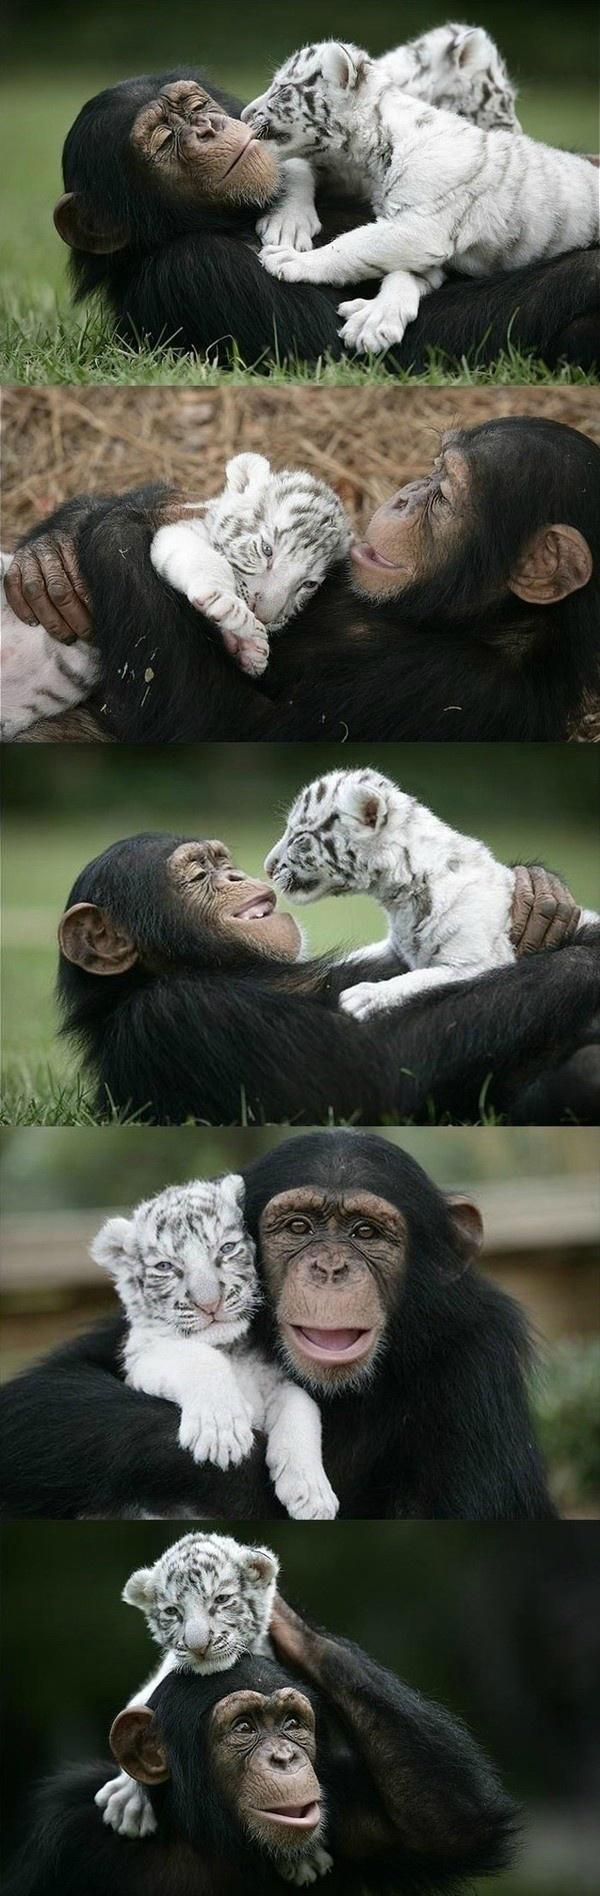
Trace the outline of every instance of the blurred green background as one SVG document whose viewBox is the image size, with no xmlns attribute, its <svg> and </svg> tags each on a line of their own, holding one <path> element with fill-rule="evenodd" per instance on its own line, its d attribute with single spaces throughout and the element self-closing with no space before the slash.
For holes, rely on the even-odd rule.
<svg viewBox="0 0 600 1896">
<path fill-rule="evenodd" d="M 263 89 L 270 72 L 302 41 L 337 34 L 364 44 L 375 54 L 446 19 L 455 9 L 427 0 L 368 0 L 303 0 L 302 8 L 266 0 L 245 8 L 236 0 L 227 9 L 200 9 L 195 0 L 175 0 L 167 7 L 81 3 L 5 0 L 3 15 L 4 78 L 0 90 L 0 208 L 3 234 L 0 262 L 6 292 L 34 295 L 37 309 L 52 308 L 52 291 L 64 285 L 66 252 L 52 228 L 52 206 L 61 189 L 60 154 L 66 132 L 84 101 L 105 85 L 140 71 L 165 69 L 181 63 L 199 63 L 221 83 L 246 99 Z M 468 18 L 486 26 L 497 40 L 520 87 L 520 111 L 525 130 L 552 143 L 592 152 L 598 145 L 596 10 L 589 0 L 578 0 L 567 12 L 559 4 L 490 4 L 466 8 Z"/>
<path fill-rule="evenodd" d="M 597 820 L 600 757 L 594 746 L 375 745 L 280 746 L 53 747 L 51 761 L 46 747 L 6 747 L 4 761 L 4 902 L 3 1049 L 7 1082 L 36 1086 L 49 1059 L 55 1076 L 73 1074 L 73 1057 L 57 1040 L 53 988 L 56 971 L 56 926 L 74 878 L 85 863 L 115 839 L 145 829 L 170 829 L 184 834 L 223 837 L 243 866 L 260 874 L 265 855 L 281 832 L 287 806 L 302 784 L 327 768 L 371 764 L 387 773 L 457 828 L 483 838 L 503 861 L 542 860 L 563 873 L 579 902 L 600 907 L 600 849 Z M 371 942 L 386 932 L 373 905 L 366 897 L 324 901 L 300 913 L 313 951 Z"/>
<path fill-rule="evenodd" d="M 495 1758 L 512 1793 L 526 1805 L 519 1869 L 501 1879 L 475 1884 L 480 1896 L 590 1896 L 598 1889 L 600 1741 L 597 1682 L 600 1630 L 597 1612 L 598 1534 L 590 1525 L 530 1524 L 515 1527 L 372 1522 L 364 1524 L 259 1524 L 251 1531 L 235 1528 L 240 1539 L 263 1540 L 274 1547 L 282 1560 L 282 1591 L 321 1623 L 361 1644 L 376 1659 L 463 1717 Z M 5 1742 L 5 1853 L 21 1825 L 32 1780 L 68 1760 L 107 1756 L 107 1734 L 112 1718 L 154 1663 L 142 1616 L 120 1603 L 120 1592 L 131 1569 L 154 1558 L 184 1530 L 184 1524 L 107 1523 L 13 1523 L 4 1532 Z"/>
</svg>

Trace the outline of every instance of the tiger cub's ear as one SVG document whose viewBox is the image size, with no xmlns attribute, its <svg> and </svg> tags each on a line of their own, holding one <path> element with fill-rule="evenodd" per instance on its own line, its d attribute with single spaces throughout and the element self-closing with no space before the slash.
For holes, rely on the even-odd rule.
<svg viewBox="0 0 600 1896">
<path fill-rule="evenodd" d="M 114 1217 L 106 1222 L 91 1244 L 90 1253 L 95 1262 L 110 1272 L 114 1277 L 118 1277 L 122 1269 L 129 1259 L 129 1241 L 133 1227 L 131 1221 L 123 1217 Z"/>
<path fill-rule="evenodd" d="M 275 1586 L 279 1571 L 279 1561 L 275 1554 L 270 1550 L 264 1547 L 249 1547 L 241 1550 L 243 1571 L 254 1584 L 259 1584 L 266 1590 Z"/>
<path fill-rule="evenodd" d="M 258 494 L 267 484 L 271 477 L 271 467 L 269 462 L 264 456 L 252 453 L 243 453 L 229 460 L 226 467 L 226 486 L 233 492 Z"/>
<path fill-rule="evenodd" d="M 218 1182 L 224 1196 L 228 1198 L 233 1205 L 243 1211 L 245 1203 L 245 1185 L 242 1176 L 238 1174 L 224 1174 Z"/>
<path fill-rule="evenodd" d="M 123 1589 L 122 1598 L 125 1602 L 137 1606 L 141 1611 L 146 1611 L 153 1602 L 156 1596 L 156 1589 L 153 1568 L 142 1568 L 131 1574 Z"/>
<path fill-rule="evenodd" d="M 344 794 L 344 801 L 352 817 L 366 829 L 374 834 L 380 832 L 387 821 L 388 813 L 384 792 L 374 785 L 362 783 L 350 783 Z"/>
</svg>

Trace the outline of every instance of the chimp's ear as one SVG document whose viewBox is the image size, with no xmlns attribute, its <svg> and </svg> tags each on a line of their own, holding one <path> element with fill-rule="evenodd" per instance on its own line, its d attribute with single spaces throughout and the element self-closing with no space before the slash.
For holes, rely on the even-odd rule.
<svg viewBox="0 0 600 1896">
<path fill-rule="evenodd" d="M 383 793 L 378 788 L 358 783 L 349 783 L 344 793 L 344 800 L 347 804 L 349 812 L 361 825 L 375 834 L 381 831 L 387 821 L 387 807 Z"/>
<path fill-rule="evenodd" d="M 121 228 L 104 224 L 89 209 L 85 209 L 81 201 L 75 193 L 70 192 L 62 195 L 55 207 L 53 214 L 54 225 L 63 242 L 71 248 L 94 254 L 111 254 L 125 248 L 129 240 L 129 233 Z"/>
<path fill-rule="evenodd" d="M 67 960 L 89 972 L 101 976 L 118 975 L 129 970 L 138 961 L 138 951 L 131 937 L 110 920 L 97 905 L 87 902 L 80 902 L 72 905 L 63 915 L 59 923 L 58 936 L 61 952 Z"/>
<path fill-rule="evenodd" d="M 90 1253 L 94 1261 L 114 1275 L 118 1275 L 128 1253 L 128 1242 L 133 1227 L 132 1222 L 123 1217 L 116 1217 L 108 1220 L 95 1237 L 90 1247 Z"/>
<path fill-rule="evenodd" d="M 152 1568 L 142 1568 L 132 1573 L 125 1584 L 122 1595 L 124 1601 L 137 1607 L 144 1612 L 155 1598 L 155 1582 Z"/>
<path fill-rule="evenodd" d="M 538 530 L 508 581 L 511 591 L 526 603 L 541 605 L 557 603 L 586 586 L 592 577 L 594 563 L 590 545 L 578 529 L 568 524 L 553 524 Z"/>
<path fill-rule="evenodd" d="M 166 1781 L 171 1775 L 154 1713 L 150 1707 L 141 1706 L 123 1709 L 114 1720 L 109 1736 L 110 1749 L 121 1767 L 129 1776 L 146 1785 L 153 1785 Z"/>
<path fill-rule="evenodd" d="M 326 80 L 341 90 L 347 91 L 355 88 L 359 79 L 361 66 L 364 62 L 364 57 L 344 43 L 332 41 L 326 45 L 322 60 L 322 71 Z"/>
<path fill-rule="evenodd" d="M 243 1569 L 251 1580 L 267 1589 L 275 1584 L 279 1571 L 279 1561 L 271 1550 L 261 1547 L 253 1547 L 243 1550 Z"/>
<path fill-rule="evenodd" d="M 447 1202 L 451 1220 L 464 1252 L 473 1257 L 480 1253 L 484 1240 L 484 1229 L 482 1216 L 478 1206 L 470 1200 L 460 1195 L 453 1194 L 448 1196 Z"/>
<path fill-rule="evenodd" d="M 244 453 L 234 457 L 226 464 L 226 484 L 228 489 L 234 492 L 258 492 L 265 487 L 271 477 L 271 467 L 269 461 L 262 455 L 251 453 Z"/>
</svg>

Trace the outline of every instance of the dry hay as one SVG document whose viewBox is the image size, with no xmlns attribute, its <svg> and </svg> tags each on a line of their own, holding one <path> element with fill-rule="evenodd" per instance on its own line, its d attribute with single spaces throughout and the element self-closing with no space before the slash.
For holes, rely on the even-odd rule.
<svg viewBox="0 0 600 1896">
<path fill-rule="evenodd" d="M 436 450 L 439 436 L 448 427 L 474 424 L 488 418 L 514 414 L 540 415 L 566 422 L 600 441 L 600 395 L 587 389 L 428 390 L 423 388 L 362 391 L 304 389 L 268 390 L 55 389 L 9 390 L 4 397 L 3 506 L 3 543 L 5 547 L 65 500 L 81 492 L 120 491 L 160 479 L 186 490 L 190 498 L 204 499 L 222 486 L 225 462 L 237 451 L 252 450 L 266 454 L 276 466 L 305 466 L 334 485 L 358 527 L 365 524 L 372 510 L 400 483 L 427 468 Z"/>
</svg>

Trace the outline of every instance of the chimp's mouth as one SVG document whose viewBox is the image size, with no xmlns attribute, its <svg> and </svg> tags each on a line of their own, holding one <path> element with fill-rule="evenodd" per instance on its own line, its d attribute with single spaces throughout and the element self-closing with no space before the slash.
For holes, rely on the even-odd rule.
<svg viewBox="0 0 600 1896">
<path fill-rule="evenodd" d="M 320 1821 L 320 1806 L 318 1802 L 314 1801 L 304 1805 L 289 1805 L 280 1809 L 259 1810 L 256 1814 L 274 1823 L 293 1827 L 297 1829 L 314 1829 Z"/>
<path fill-rule="evenodd" d="M 354 544 L 350 550 L 350 557 L 359 566 L 372 568 L 374 566 L 393 571 L 399 571 L 403 570 L 394 563 L 386 559 L 368 542 Z"/>
<path fill-rule="evenodd" d="M 277 898 L 274 891 L 265 889 L 264 893 L 249 900 L 233 913 L 231 918 L 235 923 L 264 920 L 270 917 L 277 905 Z"/>
<path fill-rule="evenodd" d="M 290 1323 L 284 1326 L 291 1333 L 296 1349 L 300 1354 L 322 1363 L 347 1363 L 359 1359 L 367 1353 L 375 1335 L 374 1328 L 363 1329 L 352 1327 L 323 1329 Z"/>
<path fill-rule="evenodd" d="M 256 133 L 250 132 L 248 137 L 238 153 L 237 153 L 232 162 L 223 175 L 223 181 L 230 176 L 233 171 L 244 159 L 250 147 L 256 140 Z"/>
</svg>

